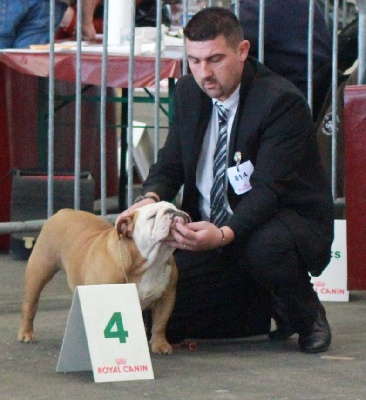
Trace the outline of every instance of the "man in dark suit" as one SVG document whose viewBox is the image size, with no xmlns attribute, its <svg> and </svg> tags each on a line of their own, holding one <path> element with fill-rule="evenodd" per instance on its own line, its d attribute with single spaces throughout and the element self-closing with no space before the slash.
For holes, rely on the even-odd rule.
<svg viewBox="0 0 366 400">
<path fill-rule="evenodd" d="M 285 308 L 292 332 L 298 333 L 300 350 L 309 353 L 327 351 L 331 341 L 331 333 L 324 309 L 311 285 L 309 273 L 318 276 L 328 264 L 333 236 L 333 203 L 328 182 L 320 161 L 315 128 L 305 99 L 294 85 L 269 70 L 248 55 L 250 44 L 243 36 L 239 21 L 228 9 L 212 7 L 201 10 L 190 21 L 184 29 L 186 51 L 192 75 L 183 76 L 177 83 L 175 95 L 175 114 L 167 140 L 143 185 L 143 196 L 123 214 L 149 202 L 163 200 L 172 201 L 184 184 L 181 208 L 189 213 L 193 221 L 185 225 L 177 223 L 169 243 L 177 249 L 175 254 L 180 276 L 178 283 L 176 310 L 184 319 L 184 309 L 204 307 L 208 319 L 217 307 L 209 307 L 223 291 L 217 289 L 221 281 L 231 280 L 234 290 L 232 302 L 225 303 L 229 324 L 235 317 L 230 310 L 238 306 L 238 282 L 242 284 L 242 293 L 249 287 L 244 285 L 249 280 L 264 290 L 273 292 Z M 222 190 L 217 192 L 223 196 L 218 207 L 212 204 L 217 180 L 215 150 L 217 139 L 225 131 L 227 138 L 226 172 Z M 186 295 L 199 277 L 201 284 L 193 286 L 197 295 L 203 290 L 202 303 L 190 295 Z M 220 222 L 210 222 L 218 210 L 223 216 Z M 221 116 L 222 108 L 226 109 L 225 117 Z M 216 278 L 212 278 L 212 271 L 216 272 Z"/>
</svg>

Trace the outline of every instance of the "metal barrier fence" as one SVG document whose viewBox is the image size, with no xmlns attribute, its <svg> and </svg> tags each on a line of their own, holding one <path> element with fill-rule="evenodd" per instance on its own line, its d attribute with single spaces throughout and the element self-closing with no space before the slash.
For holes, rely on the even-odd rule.
<svg viewBox="0 0 366 400">
<path fill-rule="evenodd" d="M 334 201 L 343 203 L 344 199 L 338 196 L 336 187 L 337 175 L 337 93 L 339 85 L 338 63 L 338 38 L 339 30 L 347 25 L 349 18 L 349 9 L 355 6 L 355 1 L 344 0 L 340 5 L 338 0 L 331 1 L 323 0 L 321 3 L 324 11 L 325 21 L 332 31 L 333 49 L 331 84 L 329 88 L 331 94 L 332 126 L 332 165 L 331 176 Z M 100 101 L 100 164 L 101 186 L 100 194 L 101 208 L 101 216 L 113 221 L 116 215 L 107 215 L 107 200 L 106 183 L 107 179 L 106 158 L 106 120 L 108 52 L 108 37 L 109 1 L 105 1 L 103 14 L 104 26 L 102 62 Z M 54 23 L 55 15 L 55 0 L 50 0 L 50 26 L 49 81 L 48 126 L 47 199 L 47 215 L 51 216 L 54 212 L 54 138 L 55 132 L 54 117 L 55 109 L 54 86 L 55 79 L 54 74 L 55 39 Z M 75 134 L 74 209 L 80 209 L 81 141 L 82 62 L 82 33 L 81 29 L 82 13 L 81 5 L 77 10 L 77 28 L 76 32 L 77 48 L 76 54 L 77 72 L 75 87 L 76 98 L 75 105 Z M 134 109 L 134 95 L 133 90 L 128 90 L 127 127 L 127 150 L 128 154 L 127 177 L 127 206 L 133 202 L 133 156 L 132 152 Z M 357 0 L 358 10 L 358 70 L 357 83 L 363 83 L 365 79 L 366 61 L 366 0 Z M 233 11 L 240 17 L 240 0 L 199 0 L 181 0 L 182 17 L 181 19 L 183 26 L 189 18 L 191 13 L 203 6 L 219 6 L 232 7 Z M 161 47 L 157 44 L 155 62 L 154 111 L 154 157 L 156 158 L 159 145 L 160 111 L 160 89 Z M 313 45 L 314 11 L 315 0 L 308 0 L 308 56 L 307 97 L 310 107 L 312 107 L 313 93 Z M 135 15 L 136 11 L 135 2 L 131 1 L 131 15 L 128 83 L 130 89 L 134 87 L 135 58 Z M 39 230 L 43 224 L 45 220 L 32 220 L 34 221 L 6 222 L 0 222 L 0 234 Z M 258 58 L 265 63 L 264 28 L 266 24 L 265 14 L 266 0 L 258 0 L 259 6 L 258 13 Z M 163 34 L 162 27 L 162 7 L 170 1 L 156 0 L 156 39 L 159 44 Z M 187 63 L 183 55 L 182 66 L 182 74 L 187 73 Z M 288 8 L 292 7 L 292 2 L 288 2 Z M 286 19 L 286 9 L 282 14 Z"/>
</svg>

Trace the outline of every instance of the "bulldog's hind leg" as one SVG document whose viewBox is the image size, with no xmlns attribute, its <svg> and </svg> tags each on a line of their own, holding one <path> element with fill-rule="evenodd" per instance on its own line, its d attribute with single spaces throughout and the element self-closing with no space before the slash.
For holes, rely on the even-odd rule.
<svg viewBox="0 0 366 400">
<path fill-rule="evenodd" d="M 18 340 L 22 342 L 34 342 L 33 323 L 37 309 L 41 291 L 42 291 L 44 287 L 53 277 L 59 269 L 56 263 L 45 249 L 40 248 L 40 243 L 36 243 L 27 265 L 25 273 L 25 279 L 24 296 L 21 315 L 20 327 L 18 333 Z"/>
</svg>

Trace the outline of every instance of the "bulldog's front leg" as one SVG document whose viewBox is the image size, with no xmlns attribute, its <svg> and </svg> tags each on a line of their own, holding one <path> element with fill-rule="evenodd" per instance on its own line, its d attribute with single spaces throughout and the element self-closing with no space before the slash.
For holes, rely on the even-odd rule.
<svg viewBox="0 0 366 400">
<path fill-rule="evenodd" d="M 150 343 L 151 348 L 152 352 L 160 354 L 172 354 L 172 346 L 168 342 L 166 338 L 166 327 L 173 310 L 175 302 L 176 292 L 175 286 L 173 287 L 168 287 L 161 298 L 157 300 L 152 309 L 152 323 Z"/>
</svg>

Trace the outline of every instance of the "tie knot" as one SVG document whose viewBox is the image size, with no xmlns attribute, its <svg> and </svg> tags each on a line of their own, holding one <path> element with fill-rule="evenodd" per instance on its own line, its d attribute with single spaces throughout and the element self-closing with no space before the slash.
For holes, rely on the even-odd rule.
<svg viewBox="0 0 366 400">
<path fill-rule="evenodd" d="M 218 115 L 220 122 L 226 122 L 227 118 L 227 114 L 228 110 L 222 105 L 217 102 L 215 104 L 217 108 L 218 112 Z"/>
</svg>

